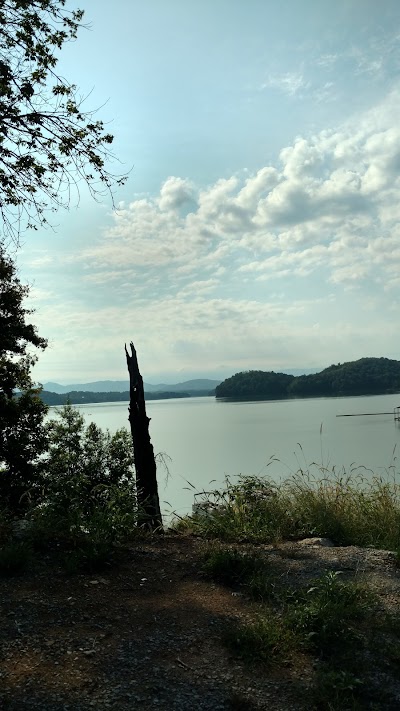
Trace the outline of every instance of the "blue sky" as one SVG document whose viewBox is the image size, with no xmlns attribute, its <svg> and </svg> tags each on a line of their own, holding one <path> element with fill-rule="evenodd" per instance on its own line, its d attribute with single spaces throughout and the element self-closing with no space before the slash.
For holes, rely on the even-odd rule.
<svg viewBox="0 0 400 711">
<path fill-rule="evenodd" d="M 36 309 L 35 321 L 50 345 L 34 370 L 36 379 L 66 382 L 126 378 L 123 343 L 135 341 L 143 374 L 148 381 L 181 380 L 196 376 L 223 378 L 239 370 L 317 368 L 365 356 L 399 358 L 400 214 L 400 4 L 395 0 L 246 0 L 146 0 L 113 0 L 82 0 L 86 23 L 92 25 L 60 54 L 59 71 L 78 86 L 115 135 L 116 171 L 129 170 L 129 180 L 116 194 L 117 212 L 109 202 L 94 203 L 82 186 L 79 206 L 54 216 L 54 228 L 26 235 L 18 258 L 22 277 L 32 285 L 30 304 Z"/>
</svg>

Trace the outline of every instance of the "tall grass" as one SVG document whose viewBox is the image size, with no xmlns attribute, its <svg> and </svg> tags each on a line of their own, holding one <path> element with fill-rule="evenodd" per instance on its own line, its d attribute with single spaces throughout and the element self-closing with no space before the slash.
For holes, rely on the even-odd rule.
<svg viewBox="0 0 400 711">
<path fill-rule="evenodd" d="M 349 474 L 315 466 L 305 470 L 301 470 L 279 483 L 270 478 L 255 476 L 241 476 L 235 483 L 227 479 L 225 488 L 203 494 L 201 503 L 196 512 L 182 524 L 194 529 L 198 534 L 230 541 L 275 542 L 284 539 L 295 539 L 310 536 L 323 536 L 331 538 L 336 544 L 370 546 L 393 550 L 400 550 L 400 483 L 395 476 L 368 478 L 359 467 Z"/>
</svg>

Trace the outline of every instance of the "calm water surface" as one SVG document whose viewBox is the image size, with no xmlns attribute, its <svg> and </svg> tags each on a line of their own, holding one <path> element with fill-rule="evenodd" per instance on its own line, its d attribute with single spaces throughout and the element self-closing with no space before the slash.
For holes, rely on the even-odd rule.
<svg viewBox="0 0 400 711">
<path fill-rule="evenodd" d="M 196 491 L 209 490 L 221 485 L 226 476 L 234 477 L 240 474 L 264 474 L 279 479 L 314 462 L 339 469 L 361 464 L 379 475 L 398 470 L 396 456 L 398 447 L 400 453 L 400 428 L 391 414 L 382 416 L 337 418 L 337 414 L 380 412 L 392 412 L 400 403 L 400 395 L 251 402 L 219 402 L 214 397 L 151 401 L 147 402 L 147 412 L 151 418 L 150 431 L 155 453 L 165 453 L 171 458 L 168 477 L 162 466 L 159 467 L 159 491 L 165 515 L 172 511 L 182 514 L 190 511 Z M 113 431 L 123 426 L 128 427 L 128 403 L 119 402 L 78 406 L 86 420 Z M 277 458 L 280 462 L 271 462 L 271 458 Z"/>
</svg>

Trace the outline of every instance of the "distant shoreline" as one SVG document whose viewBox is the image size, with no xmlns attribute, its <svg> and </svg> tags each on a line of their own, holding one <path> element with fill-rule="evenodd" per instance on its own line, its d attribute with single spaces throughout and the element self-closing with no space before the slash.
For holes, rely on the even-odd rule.
<svg viewBox="0 0 400 711">
<path fill-rule="evenodd" d="M 119 392 L 103 392 L 81 391 L 73 391 L 61 394 L 44 390 L 39 393 L 40 399 L 46 404 L 50 406 L 62 406 L 68 403 L 73 405 L 105 403 L 112 402 L 129 402 L 130 396 L 129 391 Z M 208 391 L 175 392 L 171 391 L 153 392 L 149 393 L 145 392 L 145 401 L 169 399 L 212 396 L 216 393 Z"/>
</svg>

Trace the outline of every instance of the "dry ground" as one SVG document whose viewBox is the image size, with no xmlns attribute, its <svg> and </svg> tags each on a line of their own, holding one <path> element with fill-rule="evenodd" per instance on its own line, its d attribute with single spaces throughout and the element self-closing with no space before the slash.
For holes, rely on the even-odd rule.
<svg viewBox="0 0 400 711">
<path fill-rule="evenodd" d="M 255 618 L 256 607 L 240 596 L 203 578 L 200 569 L 204 542 L 191 537 L 167 535 L 153 539 L 141 539 L 119 553 L 117 564 L 99 574 L 67 575 L 61 566 L 51 560 L 38 563 L 32 571 L 13 578 L 0 578 L 0 711 L 81 711 L 114 709 L 121 711 L 164 709 L 171 711 L 197 710 L 201 711 L 300 710 L 310 706 L 305 697 L 314 672 L 309 660 L 300 657 L 276 667 L 249 666 L 231 656 L 220 639 L 224 629 L 238 620 Z M 383 609 L 397 610 L 400 599 L 400 577 L 390 553 L 354 548 L 325 548 L 295 544 L 285 544 L 278 548 L 264 546 L 257 549 L 273 558 L 282 575 L 293 581 L 311 578 L 328 569 L 343 570 L 349 575 L 366 576 L 379 593 Z"/>
</svg>

